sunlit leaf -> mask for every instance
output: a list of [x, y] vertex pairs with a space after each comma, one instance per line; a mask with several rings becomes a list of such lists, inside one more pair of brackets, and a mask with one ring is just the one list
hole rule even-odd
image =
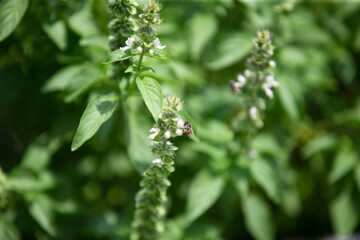
[[209, 120], [205, 122], [202, 122], [204, 123], [198, 125], [197, 134], [200, 139], [206, 140], [214, 142], [228, 142], [232, 140], [233, 138], [233, 133], [229, 127], [225, 124], [222, 122], [215, 120]]
[[153, 55], [148, 55], [146, 56], [154, 58], [156, 59], [166, 61], [170, 61], [168, 62], [172, 61], [169, 54], [165, 51], [161, 50], [157, 50], [157, 49], [155, 50]]
[[280, 196], [279, 179], [277, 174], [275, 168], [270, 161], [263, 159], [260, 158], [253, 161], [252, 161], [250, 169], [251, 169], [251, 173], [255, 180], [264, 190], [269, 197], [271, 199], [276, 203], [280, 203]]
[[236, 189], [242, 200], [246, 199], [249, 195], [250, 186], [249, 184], [250, 176], [250, 172], [248, 167], [246, 166], [237, 166], [233, 168], [232, 168], [230, 172], [230, 175], [232, 183]]
[[219, 44], [216, 49], [217, 49], [211, 61], [207, 62], [206, 65], [209, 69], [215, 71], [223, 69], [232, 65], [243, 59], [252, 49], [252, 36], [248, 34], [240, 33], [236, 33], [225, 37]]
[[100, 96], [93, 99], [89, 102], [80, 120], [80, 122], [72, 143], [71, 150], [74, 151], [79, 148], [82, 144], [88, 140], [96, 133], [103, 123], [109, 119], [115, 110], [117, 106], [118, 101], [116, 96], [110, 94], [108, 95]]
[[136, 83], [140, 91], [145, 103], [147, 107], [151, 113], [155, 121], [157, 122], [160, 113], [163, 106], [163, 97], [161, 88], [159, 84], [156, 80], [153, 79], [148, 77], [144, 77], [143, 79], [138, 78], [136, 79]]
[[6, 38], [16, 27], [20, 21], [24, 14], [27, 8], [28, 4], [28, 0], [2, 0], [4, 1], [0, 1], [0, 42]]
[[195, 14], [190, 20], [189, 35], [190, 33], [190, 51], [191, 55], [195, 60], [199, 60], [201, 54], [207, 45], [217, 32], [217, 20], [214, 14]]
[[304, 155], [305, 158], [308, 158], [317, 153], [328, 150], [336, 146], [338, 142], [338, 140], [336, 136], [330, 133], [328, 134], [327, 134], [316, 137], [307, 143], [304, 147], [302, 151]]
[[106, 36], [104, 35], [93, 35], [85, 37], [80, 40], [80, 46], [89, 46], [96, 47], [105, 51], [108, 51], [108, 40]]
[[28, 208], [31, 215], [40, 226], [47, 232], [52, 236], [54, 237], [57, 235], [57, 231], [55, 227], [54, 216], [54, 214], [51, 200], [45, 195], [40, 194], [33, 197], [34, 198], [30, 197], [28, 199]]
[[253, 237], [257, 240], [271, 240], [275, 239], [275, 223], [274, 225], [275, 220], [273, 215], [269, 206], [263, 198], [256, 194], [252, 193], [242, 204], [242, 208], [244, 213], [245, 219], [245, 223], [247, 228]]
[[67, 30], [65, 22], [62, 20], [58, 20], [58, 21], [50, 25], [51, 24], [44, 24], [43, 27], [44, 30], [49, 37], [56, 45], [59, 49], [64, 50], [67, 48]]
[[[91, 8], [86, 7], [80, 11], [77, 12], [71, 16], [68, 20], [69, 26], [73, 31], [79, 35], [79, 36], [84, 37], [97, 34], [100, 32], [98, 28], [96, 19], [95, 18], [91, 12]], [[90, 5], [91, 1], [89, 1]]]
[[136, 56], [128, 52], [121, 51], [123, 50], [118, 49], [110, 53], [110, 54], [106, 60], [105, 59], [104, 64], [113, 63], [113, 62], [122, 61], [130, 58], [134, 56]]
[[330, 215], [333, 227], [336, 233], [343, 235], [352, 233], [358, 224], [359, 218], [359, 212], [358, 203], [355, 199], [355, 197], [350, 187], [346, 187], [342, 190], [341, 194], [336, 196], [332, 201], [330, 207]]
[[353, 170], [353, 169], [356, 165], [358, 161], [358, 159], [356, 151], [346, 147], [344, 147], [340, 149], [336, 155], [333, 165], [330, 171], [329, 178], [330, 185], [336, 182], [348, 173]]
[[221, 174], [215, 174], [211, 173], [208, 169], [204, 169], [198, 173], [193, 180], [189, 188], [187, 200], [186, 213], [186, 217], [188, 224], [195, 220], [207, 211], [217, 200], [221, 194], [225, 183], [224, 178]]

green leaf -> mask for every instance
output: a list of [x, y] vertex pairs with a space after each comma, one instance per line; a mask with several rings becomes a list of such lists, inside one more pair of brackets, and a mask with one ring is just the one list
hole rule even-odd
[[301, 212], [301, 202], [299, 194], [295, 186], [292, 186], [282, 190], [282, 197], [283, 195], [282, 202], [282, 206], [284, 210], [289, 217], [294, 218], [298, 216]]
[[128, 52], [125, 52], [119, 49], [110, 53], [110, 54], [104, 62], [104, 64], [113, 63], [113, 62], [122, 61], [130, 58], [134, 56], [136, 56], [135, 55]]
[[182, 82], [188, 83], [194, 85], [200, 86], [200, 85], [204, 84], [205, 80], [203, 75], [200, 69], [195, 67], [194, 65], [187, 64], [179, 62], [172, 62], [172, 63], [168, 65], [171, 67], [174, 73], [176, 78], [180, 80]]
[[15, 225], [10, 222], [6, 221], [3, 217], [1, 218], [0, 219], [0, 239], [7, 240], [20, 240], [20, 235], [18, 230]]
[[259, 158], [253, 161], [252, 162], [250, 167], [251, 171], [251, 174], [256, 182], [261, 186], [270, 199], [272, 199], [277, 205], [280, 201], [280, 191], [278, 179], [278, 176], [274, 167], [270, 162], [264, 159]]
[[80, 46], [89, 46], [96, 47], [105, 51], [108, 51], [108, 40], [106, 36], [104, 35], [91, 35], [93, 36], [88, 36], [81, 39], [80, 42]]
[[139, 97], [133, 96], [128, 98], [126, 103], [127, 109], [127, 125], [126, 130], [128, 131], [127, 136], [127, 148], [129, 156], [134, 166], [140, 175], [142, 174], [151, 163], [153, 159], [152, 153], [149, 148], [150, 140], [148, 137], [151, 126], [150, 120], [143, 115], [143, 108], [139, 107], [143, 105], [143, 100]]
[[190, 52], [193, 59], [199, 60], [202, 53], [206, 46], [214, 36], [216, 34], [218, 26], [217, 25], [217, 20], [214, 14], [204, 14], [200, 13], [194, 15], [190, 20], [190, 24], [189, 28], [190, 34]]
[[88, 140], [96, 133], [103, 123], [109, 119], [113, 113], [117, 106], [118, 101], [116, 96], [110, 94], [108, 95], [98, 96], [90, 101], [87, 106], [80, 120], [80, 122], [72, 143], [71, 150], [74, 151], [79, 148], [82, 144]]
[[172, 61], [169, 54], [166, 51], [155, 49], [153, 55], [146, 55], [146, 56], [154, 58], [159, 60], [168, 61], [168, 62]]
[[93, 85], [104, 80], [107, 76], [103, 73], [98, 70], [95, 66], [91, 65], [84, 65], [81, 69], [80, 71], [73, 75], [71, 80], [68, 83], [64, 92], [64, 96], [63, 98], [66, 103], [69, 103], [75, 100], [80, 96], [90, 89]]
[[189, 224], [198, 218], [214, 204], [220, 196], [223, 190], [225, 184], [225, 180], [223, 176], [219, 174], [216, 175], [212, 173], [207, 169], [203, 169], [198, 173], [190, 184], [188, 193], [186, 211], [186, 219], [188, 224]]
[[354, 172], [354, 176], [356, 184], [357, 184], [358, 190], [360, 193], [360, 164], [359, 162]]
[[324, 135], [318, 136], [313, 139], [306, 144], [302, 150], [302, 152], [305, 158], [308, 158], [320, 152], [325, 151], [326, 151], [333, 148], [337, 145], [338, 141], [337, 137], [330, 133]]
[[0, 42], [10, 35], [11, 33], [16, 27], [20, 21], [24, 14], [27, 8], [28, 4], [28, 0], [3, 0], [0, 4]]
[[48, 164], [50, 160], [53, 153], [59, 148], [60, 144], [59, 138], [49, 139], [44, 136], [40, 136], [27, 148], [21, 162], [21, 165], [29, 169], [31, 169], [37, 172], [38, 172], [45, 168]]
[[289, 117], [292, 119], [298, 119], [300, 114], [299, 111], [297, 103], [295, 97], [292, 93], [290, 84], [289, 84], [287, 79], [290, 77], [284, 74], [277, 74], [276, 76], [280, 83], [279, 87], [277, 89], [279, 96], [280, 101]]
[[68, 103], [73, 101], [81, 95], [87, 91], [96, 83], [106, 78], [106, 76], [93, 65], [83, 64], [85, 65], [71, 65], [64, 68], [55, 73], [46, 83], [44, 87], [42, 88], [42, 92], [46, 93], [54, 91], [64, 91], [62, 93], [64, 101]]
[[67, 48], [67, 30], [65, 22], [62, 20], [58, 20], [58, 21], [52, 24], [53, 25], [45, 24], [43, 25], [43, 29], [45, 32], [49, 37], [56, 45], [59, 49], [64, 50]]
[[249, 197], [243, 202], [242, 207], [244, 214], [246, 227], [254, 238], [257, 240], [273, 240], [275, 237], [275, 227], [274, 223], [275, 221], [272, 213], [270, 208], [265, 200], [258, 195], [253, 193], [249, 195]]
[[235, 167], [230, 169], [230, 178], [232, 182], [232, 183], [243, 201], [244, 200], [249, 196], [249, 191], [250, 187], [249, 184], [250, 172], [248, 166], [237, 166]]
[[136, 83], [140, 91], [146, 105], [149, 110], [153, 116], [154, 120], [157, 122], [160, 113], [163, 105], [163, 97], [161, 88], [159, 84], [156, 80], [153, 79], [148, 77], [144, 77], [143, 79], [138, 78], [136, 79]]
[[240, 33], [236, 33], [225, 37], [219, 44], [216, 49], [218, 49], [214, 55], [211, 61], [207, 62], [206, 65], [209, 69], [215, 71], [223, 69], [232, 65], [243, 59], [252, 49], [252, 35]]
[[95, 18], [91, 12], [91, 8], [86, 7], [80, 11], [77, 12], [70, 17], [68, 21], [69, 25], [70, 28], [81, 37], [85, 37], [98, 34], [100, 32], [97, 26], [97, 22]]
[[73, 78], [73, 76], [80, 72], [83, 66], [81, 65], [70, 65], [61, 69], [52, 76], [46, 83], [42, 89], [43, 94], [44, 93], [48, 93], [54, 91], [61, 91], [65, 89], [69, 83]]
[[352, 193], [352, 188], [347, 187], [342, 190], [341, 194], [336, 196], [331, 203], [330, 208], [330, 216], [334, 230], [338, 234], [344, 235], [352, 233], [356, 227], [358, 223], [359, 219], [359, 215], [358, 202], [354, 199], [354, 195]]
[[338, 152], [336, 156], [332, 167], [329, 176], [329, 184], [333, 184], [339, 180], [352, 170], [355, 167], [358, 160], [356, 151], [353, 150], [346, 147], [345, 148], [341, 148]]
[[209, 141], [214, 142], [223, 142], [221, 143], [229, 142], [232, 140], [234, 135], [232, 130], [227, 125], [220, 121], [210, 119], [210, 120], [198, 125], [197, 134], [198, 135], [200, 139]]
[[27, 197], [28, 203], [28, 208], [31, 215], [40, 226], [47, 232], [52, 236], [55, 237], [57, 234], [57, 232], [54, 226], [55, 226], [54, 218], [54, 214], [52, 206], [52, 203], [48, 196], [41, 194], [39, 194], [34, 197]]
[[55, 181], [54, 177], [51, 172], [43, 170], [36, 174], [29, 170], [22, 168], [15, 168], [8, 176], [8, 182], [11, 189], [21, 194], [29, 192], [38, 192], [45, 191], [51, 189], [55, 186]]

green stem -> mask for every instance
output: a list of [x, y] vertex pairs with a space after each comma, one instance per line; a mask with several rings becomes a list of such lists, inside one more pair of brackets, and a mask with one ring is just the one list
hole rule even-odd
[[[143, 51], [140, 55], [139, 61], [137, 66], [137, 70], [135, 74], [134, 73], [134, 77], [131, 79], [130, 94], [131, 95], [133, 95], [135, 90], [136, 81], [137, 77], [141, 75], [141, 66], [144, 55], [144, 53]], [[144, 50], [144, 46], [142, 46], [143, 48]]]

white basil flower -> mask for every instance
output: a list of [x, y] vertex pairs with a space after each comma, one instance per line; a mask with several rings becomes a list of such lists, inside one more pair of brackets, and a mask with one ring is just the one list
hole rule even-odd
[[168, 130], [167, 130], [164, 135], [166, 139], [169, 139], [171, 136], [171, 132]]
[[129, 37], [125, 42], [126, 46], [125, 47], [121, 47], [120, 50], [125, 51], [132, 48], [134, 46], [135, 38], [133, 37]]
[[253, 106], [249, 109], [249, 113], [252, 120], [256, 120], [257, 118], [258, 113], [258, 109], [254, 106]]
[[160, 43], [160, 42], [159, 38], [156, 38], [152, 43], [152, 45], [156, 48], [161, 50], [162, 49], [166, 48], [166, 46], [162, 46]]
[[150, 129], [150, 133], [153, 133], [147, 138], [153, 139], [159, 134], [160, 130], [158, 127], [154, 127]]
[[243, 75], [239, 74], [237, 77], [238, 83], [240, 84], [237, 84], [241, 87], [243, 87], [246, 83], [247, 80], [246, 79]]
[[164, 166], [164, 162], [160, 159], [162, 158], [157, 158], [153, 160], [152, 163], [155, 164], [160, 168], [162, 167], [163, 164]]
[[184, 128], [184, 121], [180, 118], [177, 122], [177, 127], [180, 128]]

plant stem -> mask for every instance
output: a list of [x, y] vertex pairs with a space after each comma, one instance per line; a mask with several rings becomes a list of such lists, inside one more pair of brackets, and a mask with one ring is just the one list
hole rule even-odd
[[139, 61], [137, 66], [137, 70], [135, 74], [134, 75], [134, 76], [131, 81], [130, 91], [130, 95], [133, 95], [135, 89], [136, 81], [137, 77], [140, 76], [141, 72], [141, 66], [144, 55], [144, 53], [143, 51], [140, 55]]

